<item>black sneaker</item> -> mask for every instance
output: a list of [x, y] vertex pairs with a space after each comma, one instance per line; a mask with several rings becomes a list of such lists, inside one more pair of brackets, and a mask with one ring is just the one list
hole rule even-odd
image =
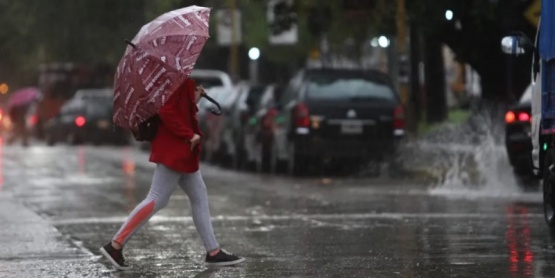
[[241, 263], [245, 261], [245, 258], [241, 258], [235, 255], [226, 253], [224, 250], [220, 250], [220, 252], [213, 256], [210, 256], [208, 253], [206, 256], [205, 263], [209, 266], [232, 266]]
[[125, 260], [122, 253], [122, 249], [118, 250], [113, 247], [110, 241], [108, 243], [99, 249], [100, 253], [109, 260], [116, 269], [121, 270], [127, 270], [131, 268], [129, 265], [125, 264]]

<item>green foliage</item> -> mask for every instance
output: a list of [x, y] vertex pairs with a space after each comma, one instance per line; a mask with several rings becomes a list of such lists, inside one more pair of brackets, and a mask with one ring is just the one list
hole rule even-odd
[[[166, 11], [194, 4], [214, 7], [214, 11], [230, 6], [230, 0], [87, 0], [61, 0], [53, 1], [21, 0], [0, 0], [0, 63], [0, 73], [13, 72], [18, 74], [35, 72], [38, 64], [48, 62], [65, 61], [94, 64], [117, 64], [125, 47], [123, 39], [132, 38], [143, 24]], [[372, 0], [371, 8], [355, 10], [345, 10], [340, 0], [295, 0], [299, 26], [299, 43], [291, 46], [277, 46], [268, 44], [268, 27], [266, 15], [266, 0], [235, 0], [243, 15], [243, 50], [255, 46], [260, 48], [265, 58], [274, 63], [286, 65], [306, 58], [310, 50], [318, 47], [318, 37], [309, 31], [307, 22], [312, 8], [327, 7], [331, 8], [331, 24], [327, 34], [332, 48], [341, 52], [347, 40], [357, 45], [371, 37], [384, 34], [394, 36], [396, 32], [396, 0]], [[499, 7], [510, 6], [508, 10], [516, 10], [519, 17], [523, 7], [518, 6], [519, 0], [441, 0], [406, 0], [411, 25], [418, 26], [425, 36], [432, 35], [437, 36], [453, 48], [459, 59], [470, 63], [481, 71], [480, 62], [493, 54], [476, 50], [477, 45], [482, 50], [484, 42], [491, 46], [490, 52], [498, 48], [498, 37], [505, 31], [504, 22], [517, 22], [513, 29], [519, 29], [522, 21], [510, 19], [516, 14], [507, 12]], [[447, 22], [444, 18], [445, 9], [452, 9], [462, 25], [462, 32], [456, 30], [453, 22]], [[212, 27], [208, 48], [220, 53], [222, 48], [216, 45], [216, 30]], [[533, 28], [528, 27], [525, 32], [533, 36]], [[215, 15], [211, 24], [215, 27]]]
[[120, 0], [116, 1], [104, 0], [87, 1], [83, 0], [59, 0], [54, 3], [50, 1], [20, 0], [16, 1], [0, 1], [0, 7], [2, 12], [1, 23], [3, 27], [0, 36], [3, 42], [0, 52], [0, 65], [4, 67], [8, 66], [22, 72], [35, 72], [39, 63], [58, 61], [98, 64], [106, 63], [115, 64], [121, 55], [125, 46], [123, 42], [124, 38], [132, 37], [144, 21], [143, 8], [143, 0]]

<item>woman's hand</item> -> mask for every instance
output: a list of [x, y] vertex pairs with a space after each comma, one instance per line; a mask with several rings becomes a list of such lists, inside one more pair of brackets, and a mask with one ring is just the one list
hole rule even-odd
[[199, 144], [200, 144], [200, 142], [201, 136], [198, 134], [194, 134], [193, 138], [189, 141], [191, 145], [191, 151], [194, 150], [195, 147]]
[[204, 94], [205, 94], [205, 90], [203, 86], [201, 85], [200, 85], [195, 88], [195, 103], [198, 103], [203, 93]]

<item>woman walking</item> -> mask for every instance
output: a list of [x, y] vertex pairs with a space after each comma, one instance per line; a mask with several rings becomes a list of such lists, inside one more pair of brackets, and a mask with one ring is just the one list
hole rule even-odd
[[160, 124], [155, 137], [151, 143], [151, 150], [150, 161], [156, 163], [156, 168], [154, 173], [150, 190], [145, 199], [132, 211], [127, 220], [115, 235], [110, 242], [100, 248], [100, 252], [119, 270], [125, 270], [129, 268], [125, 261], [122, 252], [124, 246], [139, 229], [158, 211], [167, 205], [171, 194], [178, 185], [188, 196], [191, 203], [193, 220], [207, 252], [205, 260], [206, 265], [221, 266], [229, 266], [241, 263], [246, 259], [222, 251], [214, 235], [211, 222], [206, 188], [199, 169], [200, 154], [201, 148], [200, 143], [202, 134], [200, 130], [197, 118], [197, 104], [205, 90], [201, 86], [196, 87], [193, 80], [187, 79], [178, 90], [174, 92], [159, 112]]

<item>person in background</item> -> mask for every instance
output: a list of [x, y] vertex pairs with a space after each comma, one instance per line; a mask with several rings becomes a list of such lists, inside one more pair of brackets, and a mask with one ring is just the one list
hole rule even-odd
[[127, 220], [115, 235], [110, 242], [100, 248], [100, 252], [119, 270], [125, 270], [130, 267], [125, 262], [122, 252], [124, 246], [139, 229], [158, 211], [166, 206], [172, 193], [178, 184], [185, 191], [191, 203], [194, 223], [206, 250], [205, 263], [210, 266], [229, 266], [238, 264], [244, 261], [245, 259], [223, 251], [216, 239], [213, 231], [209, 209], [207, 191], [199, 168], [201, 147], [200, 143], [202, 135], [197, 118], [198, 109], [197, 104], [204, 92], [203, 86], [196, 87], [193, 80], [187, 79], [163, 106], [158, 115], [161, 121], [155, 137], [151, 143], [151, 150], [150, 161], [156, 163], [155, 169], [150, 190], [145, 199], [132, 211]]
[[8, 113], [10, 120], [12, 124], [12, 131], [11, 135], [8, 139], [7, 144], [13, 144], [16, 139], [21, 138], [22, 140], [22, 145], [26, 147], [28, 146], [28, 136], [26, 118], [27, 114], [29, 110], [29, 105], [23, 105], [19, 106], [9, 107]]

